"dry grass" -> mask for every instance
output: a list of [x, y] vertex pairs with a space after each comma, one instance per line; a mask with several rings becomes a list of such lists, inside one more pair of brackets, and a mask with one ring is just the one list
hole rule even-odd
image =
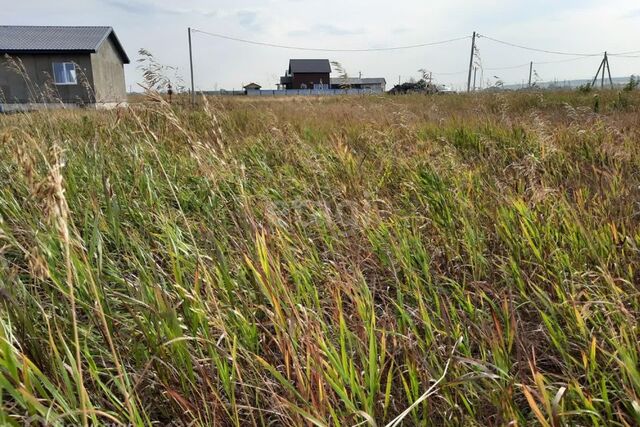
[[78, 424], [273, 425], [636, 425], [640, 423], [639, 312], [640, 118], [638, 93], [600, 93], [596, 114], [592, 94], [562, 93], [427, 97], [423, 96], [272, 100], [211, 99], [194, 109], [157, 101], [114, 112], [66, 111], [0, 116], [0, 389], [0, 424]]

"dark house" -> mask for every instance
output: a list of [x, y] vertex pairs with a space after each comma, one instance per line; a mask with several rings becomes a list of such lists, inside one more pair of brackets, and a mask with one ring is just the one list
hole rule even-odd
[[126, 92], [124, 68], [130, 61], [115, 33], [111, 27], [60, 27], [38, 26], [0, 26], [0, 109], [17, 109], [20, 105], [41, 104], [78, 104], [96, 106], [111, 106], [126, 102]]
[[280, 85], [287, 89], [329, 89], [331, 82], [330, 83], [331, 66], [328, 59], [291, 59], [289, 62], [289, 67], [284, 76], [280, 78]]

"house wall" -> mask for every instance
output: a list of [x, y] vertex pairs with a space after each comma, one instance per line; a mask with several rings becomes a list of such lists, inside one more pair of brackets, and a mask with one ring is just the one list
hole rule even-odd
[[91, 59], [93, 74], [93, 79], [95, 83], [96, 102], [105, 104], [126, 102], [127, 98], [126, 93], [126, 87], [124, 69], [124, 65], [115, 45], [109, 37], [101, 46], [96, 54], [91, 54]]
[[361, 88], [366, 89], [370, 89], [384, 92], [385, 90], [385, 85], [380, 83], [381, 84], [376, 83], [374, 84], [365, 84], [361, 85]]
[[[379, 92], [385, 92], [386, 85], [382, 83], [356, 83], [354, 84], [346, 85], [349, 89], [365, 89], [374, 91]], [[331, 89], [341, 89], [345, 87], [344, 84], [336, 83], [334, 79], [334, 83], [331, 84]]]
[[291, 89], [301, 89], [301, 84], [306, 84], [308, 89], [312, 89], [314, 84], [318, 84], [322, 83], [328, 85], [330, 84], [330, 73], [295, 73], [292, 77], [292, 82]]
[[[21, 75], [10, 64], [11, 59], [7, 59], [3, 56], [0, 57], [0, 102], [13, 103], [53, 103], [57, 102], [72, 103], [92, 103], [94, 98], [92, 91], [93, 83], [93, 77], [91, 60], [89, 54], [22, 54], [11, 57], [14, 61], [22, 63], [25, 75]], [[74, 85], [54, 85], [53, 80], [53, 62], [73, 62], [77, 64], [78, 83]]]

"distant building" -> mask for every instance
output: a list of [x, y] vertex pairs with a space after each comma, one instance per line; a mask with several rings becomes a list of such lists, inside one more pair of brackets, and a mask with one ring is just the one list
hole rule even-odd
[[124, 70], [124, 65], [131, 62], [111, 27], [58, 27], [36, 26], [0, 26], [0, 110], [20, 109], [19, 105], [28, 106], [34, 103], [76, 104], [102, 106], [116, 105], [127, 101]]
[[358, 89], [369, 89], [378, 92], [384, 92], [386, 88], [386, 78], [350, 78], [339, 77], [330, 79], [331, 89], [341, 89], [345, 88]]
[[328, 59], [291, 59], [289, 62], [289, 67], [285, 73], [280, 79], [280, 86], [286, 89], [326, 89], [330, 88], [331, 82], [330, 76], [331, 72], [331, 66]]
[[251, 92], [256, 92], [260, 90], [262, 88], [261, 85], [257, 84], [252, 82], [244, 86], [243, 85], [244, 93], [245, 94], [247, 94]]

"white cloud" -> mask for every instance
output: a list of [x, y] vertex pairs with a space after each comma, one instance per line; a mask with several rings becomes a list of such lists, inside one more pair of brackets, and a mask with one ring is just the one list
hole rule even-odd
[[184, 15], [201, 15], [210, 17], [214, 17], [218, 14], [213, 10], [174, 7], [174, 6], [170, 4], [164, 5], [160, 2], [154, 2], [142, 0], [102, 0], [107, 4], [121, 10], [126, 13], [134, 14], [144, 16], [154, 15], [159, 13], [163, 14]]

